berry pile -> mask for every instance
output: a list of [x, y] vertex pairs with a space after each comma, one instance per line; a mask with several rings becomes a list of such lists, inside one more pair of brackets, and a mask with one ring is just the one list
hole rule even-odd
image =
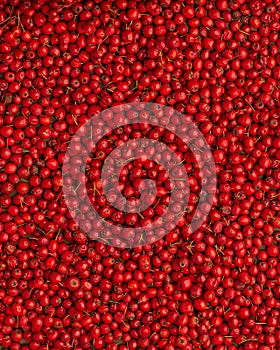
[[[0, 349], [16, 350], [103, 349], [109, 350], [158, 349], [268, 350], [280, 350], [280, 261], [279, 254], [280, 232], [280, 123], [280, 0], [114, 0], [0, 0], [0, 333]], [[199, 230], [192, 233], [187, 222], [182, 222], [166, 236], [155, 243], [130, 249], [118, 248], [88, 238], [71, 216], [65, 202], [62, 183], [62, 167], [70, 139], [84, 123], [108, 108], [130, 102], [151, 102], [172, 107], [197, 124], [211, 148], [216, 165], [217, 190], [209, 216]], [[105, 218], [129, 226], [146, 223], [163, 213], [168, 205], [168, 175], [163, 168], [151, 161], [140, 163], [134, 160], [121, 173], [121, 189], [125, 197], [138, 196], [130, 183], [147, 175], [162, 185], [156, 205], [144, 213], [127, 216], [104, 207], [106, 199], [95, 185], [93, 196]], [[159, 128], [139, 129], [118, 128], [111, 136], [100, 141], [87, 170], [87, 182], [96, 184], [104, 157], [129, 138], [160, 137], [178, 154], [187, 151], [173, 134]], [[189, 178], [191, 192], [183, 220], [195, 212], [202, 180], [195, 164], [184, 162]]]

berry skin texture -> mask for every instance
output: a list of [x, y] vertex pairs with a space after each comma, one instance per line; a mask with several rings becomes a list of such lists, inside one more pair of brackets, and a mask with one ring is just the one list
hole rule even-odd
[[[0, 349], [16, 350], [100, 349], [105, 350], [180, 350], [212, 349], [219, 350], [280, 350], [280, 118], [280, 0], [185, 0], [111, 0], [51, 0], [0, 0]], [[177, 226], [162, 239], [131, 249], [117, 248], [120, 237], [111, 237], [112, 232], [102, 232], [104, 243], [88, 237], [71, 217], [63, 193], [62, 168], [69, 143], [77, 131], [88, 119], [113, 106], [134, 102], [150, 102], [168, 106], [180, 112], [197, 125], [207, 141], [214, 157], [217, 176], [217, 188], [210, 214], [198, 230], [191, 232], [190, 225], [193, 215], [203, 215], [196, 210], [201, 197], [201, 183], [206, 181], [209, 191], [214, 187], [209, 178], [202, 178], [199, 167], [187, 145], [172, 132], [150, 124], [122, 125], [104, 136], [93, 149], [81, 180], [86, 182], [91, 204], [103, 219], [115, 225], [129, 228], [129, 239], [135, 239], [133, 228], [149, 225], [163, 216], [172, 205], [170, 193], [179, 198], [181, 194], [172, 187], [172, 177], [159, 161], [172, 162], [168, 155], [157, 149], [158, 161], [153, 160], [153, 150], [149, 150], [151, 159], [131, 159], [123, 168], [118, 179], [120, 192], [129, 200], [139, 199], [142, 180], [149, 179], [155, 182], [157, 190], [154, 202], [141, 212], [127, 213], [110, 204], [117, 198], [112, 191], [106, 199], [100, 178], [106, 158], [113, 150], [129, 141], [147, 138], [165, 143], [179, 158], [189, 177], [189, 202], [186, 208], [174, 207], [170, 219], [182, 214]], [[93, 210], [88, 205], [73, 203], [78, 213]], [[108, 113], [106, 122], [120, 120], [121, 116]], [[76, 144], [74, 157], [81, 152], [81, 146]], [[99, 232], [100, 228], [97, 223], [94, 232]]]

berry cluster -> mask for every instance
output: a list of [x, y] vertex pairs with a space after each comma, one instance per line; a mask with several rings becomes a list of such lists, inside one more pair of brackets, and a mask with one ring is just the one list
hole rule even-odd
[[[280, 0], [274, 0], [37, 0], [0, 0], [0, 348], [12, 350], [81, 350], [86, 349], [131, 350], [137, 349], [190, 350], [206, 349], [225, 350], [276, 350], [280, 348], [280, 262], [279, 257], [280, 229], [280, 127], [279, 123], [280, 107]], [[131, 102], [151, 102], [171, 107], [196, 123], [211, 148], [216, 165], [217, 189], [209, 216], [198, 231], [191, 232], [187, 217], [194, 213], [199, 199], [202, 179], [191, 154], [185, 159], [188, 150], [173, 133], [157, 128], [120, 128], [99, 143], [88, 164], [86, 176], [88, 184], [93, 184], [92, 200], [104, 218], [120, 225], [145, 225], [163, 214], [169, 203], [170, 183], [164, 168], [151, 160], [143, 162], [133, 160], [123, 171], [120, 178], [121, 189], [125, 197], [137, 197], [140, 179], [147, 177], [157, 180], [157, 202], [144, 212], [126, 215], [107, 206], [98, 181], [103, 161], [112, 150], [127, 141], [144, 137], [163, 140], [181, 159], [189, 176], [190, 192], [189, 203], [179, 224], [168, 235], [153, 243], [131, 249], [117, 248], [87, 237], [70, 215], [63, 193], [62, 168], [70, 139], [84, 123], [108, 108]]]

